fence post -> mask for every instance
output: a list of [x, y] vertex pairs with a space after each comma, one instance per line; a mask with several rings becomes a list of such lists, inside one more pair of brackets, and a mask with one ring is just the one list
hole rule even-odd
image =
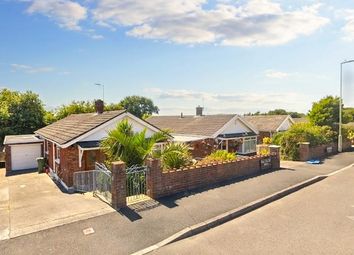
[[158, 189], [161, 184], [162, 178], [161, 173], [162, 175], [161, 168], [161, 163], [160, 159], [147, 159], [146, 162], [148, 169], [146, 177], [147, 193], [148, 196], [154, 199], [157, 199], [159, 195], [159, 191]]
[[280, 169], [280, 161], [281, 157], [280, 152], [280, 146], [275, 145], [271, 145], [269, 146], [269, 150], [271, 157], [272, 168], [273, 170], [277, 169]]
[[119, 209], [124, 207], [127, 205], [126, 198], [126, 178], [125, 163], [121, 161], [117, 161], [112, 163], [112, 182], [111, 187], [112, 203], [112, 207], [115, 209]]

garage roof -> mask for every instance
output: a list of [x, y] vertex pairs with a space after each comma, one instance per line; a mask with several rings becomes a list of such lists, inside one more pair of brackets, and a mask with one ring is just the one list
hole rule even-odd
[[4, 145], [25, 144], [39, 143], [43, 142], [43, 140], [38, 138], [36, 135], [32, 134], [27, 134], [25, 135], [11, 135], [5, 136], [4, 143]]

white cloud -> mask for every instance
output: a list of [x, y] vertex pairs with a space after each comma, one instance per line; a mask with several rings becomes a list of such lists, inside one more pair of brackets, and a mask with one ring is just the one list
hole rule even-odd
[[342, 31], [344, 34], [343, 39], [350, 42], [354, 41], [354, 9], [349, 9], [345, 10], [342, 10], [337, 13], [337, 15], [343, 18], [346, 22], [346, 24], [342, 27]]
[[58, 26], [71, 30], [81, 30], [79, 22], [87, 18], [87, 9], [78, 3], [73, 1], [67, 0], [32, 0], [31, 4], [27, 10], [27, 12], [32, 14], [35, 13], [39, 13], [48, 17], [52, 19], [60, 25]]
[[208, 110], [207, 114], [224, 113], [243, 113], [257, 111], [266, 111], [277, 108], [284, 108], [290, 110], [297, 110], [305, 112], [310, 105], [314, 98], [310, 96], [292, 92], [276, 93], [262, 93], [254, 92], [232, 93], [217, 93], [179, 89], [173, 90], [164, 90], [160, 88], [148, 88], [143, 92], [157, 101], [161, 109], [161, 114], [178, 114], [181, 112], [188, 114], [193, 114], [195, 106], [204, 104]]
[[328, 19], [319, 15], [320, 4], [305, 6], [296, 10], [284, 10], [281, 5], [270, 0], [251, 0], [242, 4], [229, 1], [218, 2], [214, 7], [206, 6], [207, 0], [157, 0], [153, 1], [133, 0], [98, 0], [97, 7], [92, 11], [95, 22], [109, 26], [128, 27], [128, 35], [141, 38], [157, 39], [185, 44], [212, 43], [235, 46], [246, 46], [277, 45], [286, 43], [299, 37], [309, 35], [328, 23]]
[[270, 70], [266, 70], [264, 73], [267, 78], [278, 79], [282, 79], [286, 78], [290, 76], [290, 73], [283, 72], [269, 69]]
[[35, 67], [27, 65], [19, 64], [11, 64], [12, 71], [14, 72], [19, 71], [31, 74], [39, 73], [43, 73], [50, 72], [54, 71], [54, 68], [50, 67], [45, 67], [47, 66], [41, 67]]

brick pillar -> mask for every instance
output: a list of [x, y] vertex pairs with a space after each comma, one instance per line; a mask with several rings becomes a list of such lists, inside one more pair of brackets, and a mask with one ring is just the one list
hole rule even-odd
[[310, 143], [308, 142], [301, 142], [303, 143], [299, 143], [299, 160], [302, 161], [306, 161], [310, 159]]
[[162, 174], [161, 163], [160, 159], [146, 159], [146, 164], [148, 168], [147, 177], [146, 175], [147, 195], [152, 198], [156, 200], [159, 196], [159, 188], [161, 184], [162, 178]]
[[117, 161], [112, 163], [112, 183], [111, 187], [112, 201], [112, 207], [115, 209], [119, 209], [127, 206], [126, 197], [126, 178], [125, 163], [121, 161]]
[[281, 157], [280, 150], [281, 147], [276, 145], [270, 145], [269, 147], [269, 151], [271, 156], [272, 164], [272, 169], [280, 169], [280, 161]]
[[6, 175], [10, 174], [12, 169], [11, 156], [11, 146], [7, 145], [5, 145], [5, 161]]

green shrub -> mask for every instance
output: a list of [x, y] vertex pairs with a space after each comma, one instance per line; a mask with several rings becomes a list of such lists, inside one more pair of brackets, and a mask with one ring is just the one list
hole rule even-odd
[[190, 154], [188, 145], [187, 145], [183, 143], [168, 143], [162, 151], [158, 151], [153, 154], [153, 157], [157, 158], [161, 158], [161, 162], [163, 167], [163, 169], [179, 169], [188, 165], [191, 164], [192, 160], [191, 154]]
[[234, 160], [236, 159], [236, 155], [234, 153], [230, 153], [224, 150], [217, 150], [206, 157], [199, 163], [201, 163], [218, 162]]
[[273, 140], [269, 137], [264, 137], [262, 141], [264, 143], [262, 144], [270, 145], [272, 141]]
[[299, 155], [298, 151], [299, 143], [304, 142], [309, 142], [311, 147], [316, 146], [334, 141], [336, 138], [336, 134], [330, 127], [326, 126], [316, 126], [309, 123], [297, 123], [288, 130], [277, 134], [273, 138], [273, 143], [281, 146], [281, 152], [284, 159], [295, 160], [299, 160]]

